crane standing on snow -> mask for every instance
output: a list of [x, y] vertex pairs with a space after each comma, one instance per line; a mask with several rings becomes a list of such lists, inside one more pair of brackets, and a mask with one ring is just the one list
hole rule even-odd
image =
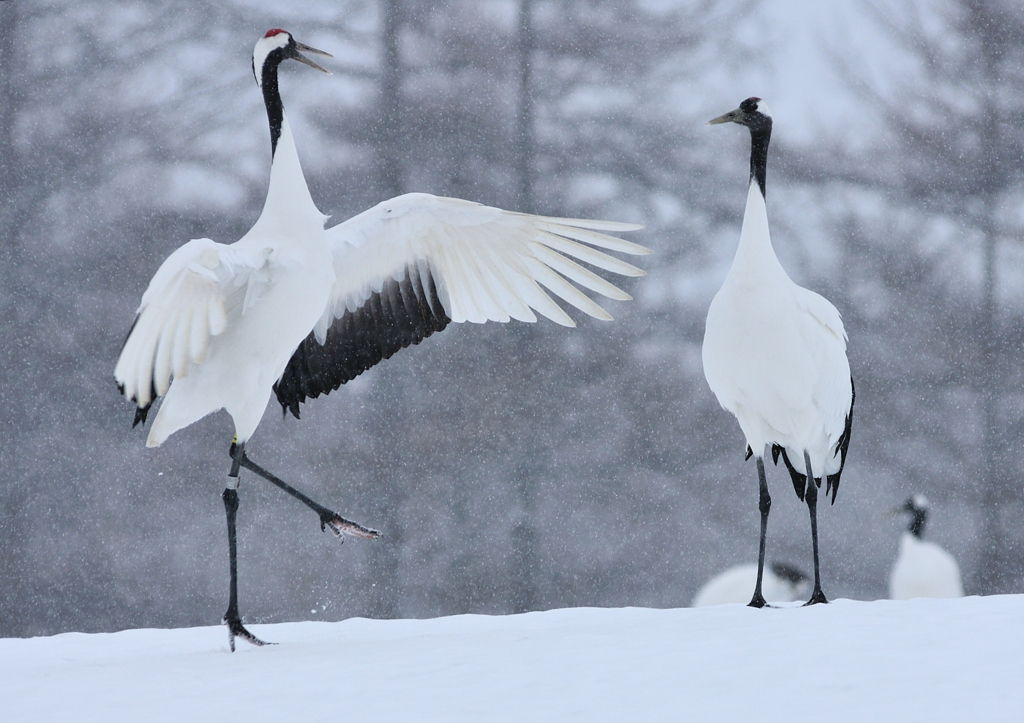
[[532, 309], [566, 327], [575, 323], [537, 284], [593, 317], [610, 320], [608, 313], [565, 279], [612, 299], [627, 300], [629, 295], [567, 257], [625, 276], [641, 276], [644, 271], [592, 247], [637, 255], [650, 250], [598, 232], [640, 229], [639, 225], [540, 217], [504, 211], [461, 200], [412, 193], [386, 201], [329, 230], [309, 194], [278, 88], [278, 65], [290, 58], [330, 73], [301, 53], [329, 54], [296, 42], [288, 32], [274, 28], [255, 44], [252, 69], [264, 99], [271, 131], [272, 161], [267, 199], [258, 221], [242, 239], [228, 246], [206, 239], [192, 240], [167, 257], [149, 284], [116, 366], [115, 377], [124, 395], [137, 405], [135, 423], [144, 422], [156, 397], [164, 396], [146, 443], [157, 447], [175, 432], [224, 407], [236, 425], [232, 461], [223, 498], [227, 517], [230, 561], [230, 598], [225, 619], [232, 651], [236, 635], [258, 646], [264, 643], [244, 628], [238, 611], [235, 521], [239, 470], [243, 467], [269, 480], [312, 508], [335, 534], [372, 538], [379, 534], [321, 506], [249, 460], [244, 447], [259, 424], [273, 391], [284, 409], [299, 417], [299, 403], [332, 391], [393, 353], [445, 328], [449, 322], [537, 321]]
[[897, 559], [891, 571], [889, 585], [890, 599], [903, 600], [922, 597], [931, 598], [943, 598], [964, 597], [964, 592], [959, 565], [949, 553], [936, 544], [922, 539], [929, 506], [928, 500], [922, 494], [915, 494], [908, 499], [904, 505], [894, 510], [894, 514], [908, 513], [911, 517], [909, 527], [902, 535]]
[[773, 118], [766, 104], [760, 98], [748, 98], [735, 110], [711, 120], [709, 124], [733, 122], [747, 127], [751, 135], [750, 181], [739, 245], [726, 279], [710, 305], [702, 351], [704, 375], [722, 407], [736, 416], [747, 443], [747, 457], [755, 456], [759, 480], [761, 522], [757, 581], [749, 606], [760, 607], [767, 605], [762, 592], [767, 522], [771, 504], [763, 463], [765, 448], [770, 446], [776, 464], [781, 453], [798, 497], [807, 503], [810, 517], [814, 568], [814, 587], [808, 604], [828, 602], [820, 586], [816, 506], [822, 476], [834, 502], [849, 443], [855, 391], [846, 354], [846, 336], [839, 312], [828, 300], [792, 282], [779, 262], [772, 247], [765, 204], [766, 165]]

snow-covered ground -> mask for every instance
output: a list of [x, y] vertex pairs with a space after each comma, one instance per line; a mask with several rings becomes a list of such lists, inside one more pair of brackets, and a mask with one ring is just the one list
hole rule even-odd
[[463, 616], [426, 620], [312, 622], [251, 626], [256, 634], [280, 644], [257, 649], [240, 642], [237, 654], [229, 654], [224, 628], [133, 630], [110, 634], [64, 634], [46, 638], [0, 640], [0, 720], [7, 721], [509, 721], [1014, 721], [1024, 720], [1024, 688], [1019, 681], [1024, 647], [1024, 595], [964, 599], [861, 602], [841, 600], [827, 606], [756, 610], [737, 605], [695, 609], [567, 609], [505, 617]]

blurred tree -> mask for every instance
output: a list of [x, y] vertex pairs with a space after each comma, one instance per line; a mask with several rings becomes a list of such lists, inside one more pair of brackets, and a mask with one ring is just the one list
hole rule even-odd
[[526, 213], [533, 213], [533, 170], [535, 149], [534, 130], [534, 84], [532, 80], [533, 55], [537, 40], [532, 18], [534, 0], [519, 0], [516, 44], [519, 80], [516, 121], [515, 152], [515, 162], [518, 187], [516, 209]]
[[[267, 166], [250, 163], [244, 151], [250, 143], [269, 158], [265, 123], [252, 124], [253, 133], [237, 133], [240, 118], [262, 112], [246, 58], [251, 47], [250, 29], [231, 37], [222, 28], [266, 22], [264, 11], [219, 3], [191, 3], [187, 11], [144, 0], [88, 0], [77, 4], [0, 2], [0, 88], [4, 93], [0, 122], [0, 352], [4, 382], [0, 386], [0, 511], [0, 567], [7, 582], [0, 593], [0, 634], [29, 634], [67, 628], [104, 629], [146, 620], [188, 620], [195, 610], [160, 604], [162, 585], [173, 585], [172, 578], [138, 583], [157, 557], [173, 553], [147, 520], [161, 504], [169, 526], [178, 528], [191, 511], [171, 508], [193, 494], [188, 483], [211, 479], [210, 469], [193, 470], [173, 486], [155, 486], [144, 497], [125, 491], [140, 485], [142, 438], [125, 434], [131, 421], [111, 381], [111, 366], [147, 279], [165, 256], [190, 237], [237, 238], [259, 212]], [[181, 462], [197, 458], [195, 447], [184, 444], [172, 453]], [[134, 607], [142, 589], [154, 594], [147, 606]], [[109, 507], [114, 499], [124, 503], [116, 515]], [[115, 542], [127, 526], [134, 533]], [[122, 576], [119, 564], [133, 572]]]
[[[720, 227], [738, 222], [736, 205], [719, 201], [722, 175], [745, 164], [722, 170], [695, 135], [718, 91], [707, 69], [728, 67], [740, 57], [730, 23], [750, 2], [698, 0], [669, 3], [552, 0], [432, 3], [416, 0], [285, 3], [192, 3], [186, 11], [147, 0], [88, 0], [20, 5], [15, 45], [20, 70], [7, 124], [23, 171], [15, 176], [20, 240], [15, 323], [3, 331], [17, 342], [15, 362], [5, 360], [0, 455], [5, 464], [4, 512], [24, 521], [0, 543], [18, 589], [0, 603], [0, 635], [209, 623], [223, 612], [222, 548], [223, 512], [217, 496], [226, 454], [216, 440], [224, 418], [215, 416], [150, 451], [109, 379], [113, 361], [145, 284], [161, 261], [187, 238], [237, 239], [260, 212], [269, 158], [266, 129], [247, 60], [255, 35], [280, 24], [335, 55], [332, 80], [293, 67], [282, 90], [314, 198], [341, 219], [402, 190], [419, 190], [545, 213], [649, 221], [642, 243], [659, 247], [658, 266], [636, 304], [613, 304], [614, 325], [590, 322], [571, 332], [549, 324], [454, 328], [398, 356], [344, 391], [308, 406], [300, 423], [269, 414], [260, 430], [260, 455], [304, 488], [318, 483], [351, 516], [384, 529], [385, 540], [340, 548], [259, 483], [247, 484], [239, 535], [253, 567], [242, 580], [260, 580], [254, 621], [307, 617], [312, 605], [337, 617], [496, 612], [575, 604], [680, 604], [700, 573], [693, 563], [734, 553], [733, 516], [708, 481], [720, 479], [723, 450], [688, 429], [723, 430], [693, 355], [700, 343], [702, 279], [720, 255], [710, 248]], [[522, 201], [520, 130], [532, 128], [530, 200]], [[529, 5], [533, 41], [523, 43], [519, 10]], [[283, 564], [296, 548], [303, 563]]]
[[[509, 593], [510, 608], [513, 613], [529, 612], [538, 608], [540, 595], [539, 586], [538, 532], [536, 525], [538, 489], [551, 461], [541, 431], [540, 420], [534, 417], [529, 427], [530, 433], [524, 444], [526, 449], [535, 451], [521, 456], [511, 476], [518, 508], [518, 519], [514, 520], [510, 536], [510, 570]], [[515, 209], [525, 213], [534, 213], [533, 171], [535, 163], [533, 58], [537, 40], [533, 24], [533, 0], [518, 0], [515, 42], [518, 80], [516, 99], [513, 176], [516, 180]], [[542, 342], [542, 336], [532, 328], [526, 328], [517, 335], [519, 351], [528, 363], [536, 363], [536, 345]]]
[[13, 443], [0, 445], [0, 510], [0, 578], [6, 582], [0, 589], [0, 616], [9, 616], [14, 629], [24, 626], [26, 611], [16, 603], [17, 591], [24, 588], [28, 562], [26, 558], [27, 519], [23, 513], [26, 494], [16, 475], [15, 443], [19, 436], [14, 421], [24, 416], [25, 397], [6, 381], [21, 366], [22, 358], [14, 321], [17, 314], [16, 303], [20, 290], [20, 198], [23, 191], [21, 157], [15, 144], [15, 121], [21, 94], [16, 58], [20, 3], [7, 2], [0, 4], [0, 102], [0, 317], [5, 320], [0, 326], [0, 368], [5, 369], [0, 386], [0, 407], [8, 410], [2, 434]]
[[399, 42], [402, 25], [402, 4], [400, 0], [380, 0], [381, 22], [380, 45], [379, 104], [376, 146], [380, 165], [380, 186], [382, 199], [402, 195], [404, 186], [401, 159], [405, 139], [402, 130], [402, 68], [399, 50]]
[[[700, 151], [690, 131], [679, 129], [679, 112], [663, 103], [667, 94], [683, 89], [709, 57], [724, 65], [737, 56], [718, 53], [727, 20], [747, 4], [701, 2], [651, 9], [642, 3], [527, 1], [510, 2], [433, 4], [408, 1], [404, 5], [402, 142], [409, 188], [555, 215], [640, 218], [659, 202], [694, 204], [705, 222], [718, 223], [727, 215], [699, 188], [718, 173]], [[605, 436], [622, 434], [623, 427], [606, 428], [599, 409], [576, 412], [576, 405], [617, 403], [643, 426], [647, 376], [635, 374], [635, 350], [654, 329], [623, 308], [630, 322], [609, 327], [588, 323], [569, 333], [545, 323], [502, 330], [467, 330], [446, 353], [488, 360], [477, 368], [451, 367], [448, 359], [431, 372], [456, 394], [477, 398], [509, 394], [499, 432], [488, 410], [470, 411], [456, 422], [456, 439], [476, 436], [475, 424], [487, 424], [496, 439], [475, 453], [481, 471], [459, 481], [451, 500], [457, 533], [452, 539], [450, 579], [437, 581], [452, 612], [479, 609], [523, 611], [574, 599], [556, 591], [555, 578], [574, 574], [572, 561], [559, 559], [556, 527], [545, 526], [557, 501], [545, 497], [551, 490], [580, 485], [575, 459], [566, 456], [580, 440], [619, 451], [601, 472], [616, 491], [615, 472], [625, 465], [666, 464], [645, 454], [658, 434], [635, 434], [638, 447], [628, 450]], [[468, 522], [467, 484], [477, 499], [505, 498], [504, 519], [489, 517], [486, 534], [503, 545], [505, 585], [481, 585], [480, 580], [494, 573], [493, 555]], [[699, 343], [700, 327], [678, 306], [666, 320], [682, 321], [685, 338], [668, 342], [669, 347]], [[616, 394], [581, 402], [580, 390], [602, 385], [629, 399], [612, 401]], [[680, 259], [677, 225], [665, 229], [669, 259]], [[438, 450], [424, 449], [423, 470], [444, 466]], [[411, 417], [435, 414], [411, 398]], [[601, 586], [614, 586], [606, 579], [588, 589], [589, 600], [599, 600]], [[686, 449], [673, 449], [673, 471], [680, 470]], [[597, 414], [595, 430], [565, 415], [588, 417]], [[495, 354], [507, 356], [497, 372], [488, 372]], [[604, 505], [621, 491], [602, 492]], [[407, 436], [399, 447], [408, 450], [415, 443]], [[484, 358], [479, 350], [485, 343], [492, 352]], [[489, 467], [498, 477], [481, 479]], [[555, 399], [566, 405], [558, 414]]]
[[[1018, 209], [1024, 198], [1024, 128], [1019, 121], [1024, 108], [1024, 8], [1009, 0], [925, 0], [897, 5], [868, 3], [872, 17], [902, 53], [906, 63], [887, 65], [901, 70], [899, 77], [846, 63], [845, 75], [866, 101], [879, 112], [889, 132], [874, 145], [863, 162], [824, 162], [813, 174], [852, 182], [860, 187], [880, 192], [893, 213], [881, 224], [849, 228], [853, 255], [876, 260], [875, 273], [902, 309], [891, 312], [918, 328], [913, 332], [905, 325], [890, 339], [905, 357], [889, 421], [905, 418], [904, 441], [928, 429], [931, 461], [946, 460], [924, 473], [927, 483], [972, 500], [980, 514], [977, 566], [968, 587], [977, 592], [993, 593], [1019, 589], [1024, 571], [1024, 554], [1019, 521], [1022, 513], [1021, 478], [1011, 451], [1019, 444], [1024, 408], [1021, 392], [1020, 307], [1009, 308], [1000, 300], [1014, 297], [1000, 273], [1009, 252], [1007, 242], [1019, 239], [1023, 230]], [[939, 413], [959, 406], [962, 410], [933, 425], [928, 413], [908, 418], [895, 407], [908, 393], [927, 401]], [[950, 454], [966, 462], [974, 481], [964, 490], [949, 473]], [[976, 414], [978, 434], [965, 434], [960, 419]], [[918, 456], [915, 463], [899, 452], [897, 464], [906, 468], [929, 463]], [[963, 409], [961, 391], [971, 390], [975, 403]], [[853, 240], [862, 233], [877, 234], [872, 241]], [[887, 367], [880, 358], [876, 371]]]

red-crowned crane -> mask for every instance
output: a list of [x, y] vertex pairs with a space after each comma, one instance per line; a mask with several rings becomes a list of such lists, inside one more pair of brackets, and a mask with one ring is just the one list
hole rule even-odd
[[236, 426], [227, 485], [223, 495], [228, 527], [230, 563], [229, 607], [224, 618], [232, 651], [236, 635], [258, 646], [264, 643], [244, 628], [238, 611], [235, 521], [239, 468], [246, 467], [311, 506], [334, 534], [372, 538], [379, 534], [323, 507], [249, 460], [244, 451], [274, 392], [283, 408], [298, 417], [300, 403], [336, 389], [380, 361], [454, 322], [537, 321], [533, 310], [566, 327], [575, 324], [540, 285], [587, 314], [603, 320], [611, 316], [570, 282], [613, 299], [628, 300], [630, 296], [570, 258], [625, 276], [639, 276], [645, 272], [597, 248], [638, 255], [650, 250], [600, 232], [636, 230], [635, 224], [539, 217], [426, 194], [410, 194], [393, 198], [325, 231], [326, 218], [316, 207], [306, 185], [278, 87], [278, 66], [289, 58], [329, 73], [302, 53], [329, 54], [296, 42], [288, 32], [273, 28], [255, 44], [252, 69], [264, 100], [270, 127], [272, 156], [269, 187], [263, 211], [251, 230], [230, 246], [199, 238], [179, 248], [160, 266], [145, 292], [114, 372], [124, 396], [137, 405], [135, 423], [144, 422], [155, 399], [163, 397], [146, 444], [160, 446], [170, 435], [223, 407]]
[[723, 408], [735, 415], [747, 442], [747, 457], [755, 456], [759, 481], [761, 522], [757, 579], [750, 606], [765, 607], [762, 589], [767, 523], [771, 504], [762, 457], [769, 446], [776, 465], [780, 454], [790, 474], [797, 496], [809, 506], [814, 568], [814, 587], [808, 604], [828, 602], [820, 585], [816, 504], [821, 480], [825, 478], [834, 503], [849, 444], [855, 391], [846, 354], [846, 335], [839, 312], [827, 299], [794, 283], [785, 272], [772, 247], [765, 203], [767, 157], [773, 118], [764, 100], [749, 97], [735, 110], [708, 121], [710, 125], [732, 122], [748, 127], [751, 137], [749, 188], [738, 249], [723, 284], [709, 307], [702, 351], [705, 378]]
[[923, 539], [924, 530], [930, 505], [924, 495], [914, 494], [902, 506], [894, 510], [894, 514], [910, 514], [909, 528], [901, 534], [898, 557], [891, 571], [889, 583], [889, 599], [902, 600], [922, 597], [933, 598], [964, 597], [964, 590], [959, 566], [955, 558], [937, 544]]

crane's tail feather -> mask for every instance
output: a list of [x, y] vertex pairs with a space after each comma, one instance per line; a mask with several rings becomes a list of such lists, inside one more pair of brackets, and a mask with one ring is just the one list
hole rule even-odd
[[853, 411], [856, 396], [854, 382], [851, 375], [851, 398], [850, 407], [845, 420], [844, 431], [837, 442], [836, 451], [840, 458], [840, 465], [839, 469], [835, 474], [829, 475], [827, 479], [826, 496], [831, 492], [831, 503], [834, 504], [840, 480], [841, 474], [844, 468], [851, 436]]
[[[773, 463], [777, 466], [780, 454], [786, 467], [789, 472], [797, 496], [802, 503], [805, 499], [805, 495], [807, 482], [807, 478], [806, 474], [797, 471], [792, 464], [788, 456], [784, 447], [774, 444], [772, 447], [772, 453]], [[820, 487], [821, 482], [820, 478], [815, 480], [818, 487]]]

